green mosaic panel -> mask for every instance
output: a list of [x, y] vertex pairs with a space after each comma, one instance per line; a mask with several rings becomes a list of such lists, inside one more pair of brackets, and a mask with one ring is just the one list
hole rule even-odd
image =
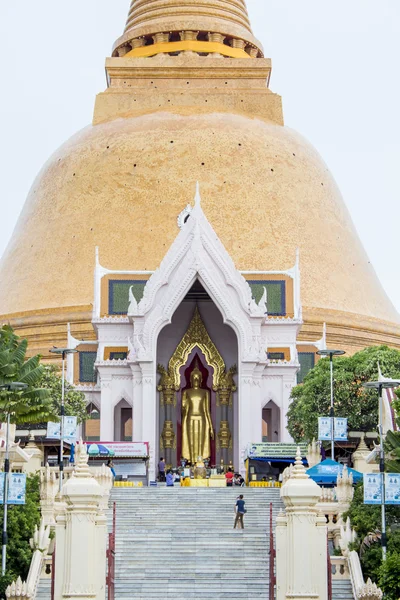
[[97, 375], [94, 368], [94, 364], [97, 356], [97, 352], [79, 352], [79, 381], [85, 383], [95, 383], [97, 379]]
[[299, 384], [303, 383], [304, 378], [308, 373], [315, 365], [315, 353], [303, 353], [299, 352], [298, 354], [300, 365], [300, 370], [297, 376], [297, 383]]
[[272, 316], [284, 316], [286, 313], [286, 281], [259, 281], [252, 280], [248, 282], [251, 288], [252, 294], [256, 302], [258, 304], [264, 294], [264, 286], [267, 290], [267, 304], [268, 314]]
[[284, 353], [280, 352], [269, 352], [268, 355], [268, 359], [271, 360], [284, 360], [285, 358], [285, 357]]
[[109, 314], [114, 315], [122, 315], [127, 314], [129, 306], [129, 291], [132, 285], [134, 296], [139, 303], [143, 296], [145, 286], [148, 281], [142, 281], [134, 280], [130, 281], [118, 280], [109, 280]]
[[126, 360], [127, 358], [127, 352], [110, 352], [110, 360]]

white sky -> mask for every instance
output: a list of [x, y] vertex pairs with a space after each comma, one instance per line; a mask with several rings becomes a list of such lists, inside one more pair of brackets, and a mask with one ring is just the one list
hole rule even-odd
[[[255, 35], [264, 43], [265, 54], [273, 60], [272, 90], [283, 96], [286, 124], [300, 132], [316, 146], [336, 178], [362, 240], [383, 284], [396, 307], [400, 311], [400, 284], [398, 261], [398, 249], [400, 210], [400, 94], [399, 71], [400, 43], [400, 2], [396, 0], [247, 0]], [[95, 94], [105, 88], [104, 61], [114, 41], [122, 33], [130, 0], [0, 0], [0, 54], [2, 62], [0, 104], [0, 256], [5, 248], [34, 177], [50, 154], [71, 135], [91, 121]]]

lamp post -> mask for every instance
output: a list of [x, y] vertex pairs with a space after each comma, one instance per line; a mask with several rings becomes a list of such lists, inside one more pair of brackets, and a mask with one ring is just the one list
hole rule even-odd
[[[6, 561], [7, 537], [8, 502], [9, 473], [10, 469], [9, 458], [9, 439], [10, 417], [10, 413], [8, 410], [7, 415], [6, 438], [6, 449], [4, 467], [4, 477], [3, 500], [3, 522], [2, 545], [2, 569], [1, 571], [3, 577], [6, 571]], [[29, 385], [19, 382], [10, 382], [12, 383], [0, 385], [0, 391], [20, 391], [26, 389]]]
[[333, 369], [333, 356], [345, 355], [345, 351], [341, 350], [329, 349], [317, 350], [317, 354], [321, 356], [329, 356], [330, 362], [330, 407], [331, 429], [331, 456], [332, 460], [336, 460], [334, 455], [335, 451], [334, 430], [334, 392]]
[[62, 388], [61, 405], [60, 440], [60, 444], [59, 467], [59, 490], [61, 493], [63, 482], [63, 472], [64, 468], [63, 459], [64, 446], [63, 442], [64, 434], [64, 427], [65, 405], [65, 360], [67, 355], [72, 353], [76, 353], [78, 351], [75, 349], [67, 348], [63, 348], [53, 347], [50, 351], [50, 353], [61, 355], [62, 359]]
[[400, 386], [400, 381], [390, 380], [392, 381], [372, 381], [364, 383], [363, 386], [368, 389], [374, 389], [378, 391], [379, 395], [379, 422], [378, 429], [380, 440], [380, 466], [381, 488], [381, 508], [382, 530], [381, 534], [382, 554], [382, 560], [386, 561], [387, 549], [386, 518], [385, 495], [385, 478], [384, 474], [385, 468], [385, 455], [383, 433], [383, 394], [382, 396], [383, 389], [388, 389]]

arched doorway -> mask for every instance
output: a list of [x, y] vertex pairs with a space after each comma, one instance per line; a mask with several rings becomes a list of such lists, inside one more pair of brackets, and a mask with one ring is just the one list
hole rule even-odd
[[196, 366], [200, 369], [202, 376], [202, 388], [208, 391], [210, 400], [210, 408], [214, 439], [210, 439], [210, 458], [211, 466], [226, 464], [239, 465], [238, 427], [238, 407], [235, 378], [236, 368], [238, 361], [238, 346], [237, 337], [232, 328], [224, 324], [221, 313], [199, 281], [196, 281], [173, 315], [172, 322], [161, 331], [157, 344], [157, 362], [160, 366], [158, 380], [158, 428], [159, 454], [165, 456], [167, 463], [175, 466], [180, 463], [182, 451], [182, 399], [184, 391], [191, 388], [191, 373]]
[[88, 416], [88, 418], [83, 425], [83, 437], [85, 441], [89, 441], [93, 442], [96, 441], [100, 441], [100, 411], [95, 404], [91, 402], [88, 405], [86, 409]]
[[262, 408], [262, 442], [280, 442], [280, 408], [271, 400]]
[[131, 405], [123, 398], [114, 408], [114, 441], [132, 441], [133, 429], [133, 413]]

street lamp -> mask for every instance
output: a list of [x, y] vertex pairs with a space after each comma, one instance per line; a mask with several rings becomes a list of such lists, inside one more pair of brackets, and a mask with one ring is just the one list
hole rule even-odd
[[368, 389], [374, 389], [378, 391], [379, 395], [379, 421], [378, 430], [380, 438], [380, 466], [381, 488], [381, 507], [382, 529], [381, 535], [382, 553], [382, 558], [384, 562], [386, 560], [387, 548], [386, 522], [385, 491], [385, 478], [384, 474], [385, 468], [385, 455], [383, 433], [383, 397], [382, 393], [383, 389], [388, 389], [400, 386], [400, 381], [390, 380], [392, 381], [372, 381], [364, 383], [363, 386]]
[[330, 362], [330, 407], [331, 429], [331, 456], [332, 460], [335, 460], [334, 453], [335, 448], [334, 433], [334, 396], [333, 373], [333, 356], [345, 355], [345, 351], [341, 350], [329, 349], [325, 349], [317, 351], [317, 355], [324, 356], [329, 356]]
[[[4, 466], [4, 477], [3, 500], [3, 522], [2, 545], [2, 576], [4, 576], [6, 571], [6, 560], [7, 538], [8, 499], [8, 490], [10, 466], [9, 461], [9, 439], [10, 417], [10, 413], [8, 410], [7, 415], [6, 440], [6, 450]], [[27, 388], [27, 384], [19, 382], [13, 382], [0, 385], [0, 391], [9, 391], [7, 392], [16, 391], [14, 392], [21, 391]]]
[[64, 430], [65, 400], [65, 360], [67, 355], [72, 353], [76, 353], [78, 351], [76, 349], [66, 348], [61, 348], [53, 347], [49, 352], [55, 354], [62, 356], [62, 386], [61, 409], [60, 438], [60, 444], [59, 467], [59, 490], [61, 493], [63, 482], [63, 473], [64, 467], [63, 460], [64, 444], [63, 446]]

